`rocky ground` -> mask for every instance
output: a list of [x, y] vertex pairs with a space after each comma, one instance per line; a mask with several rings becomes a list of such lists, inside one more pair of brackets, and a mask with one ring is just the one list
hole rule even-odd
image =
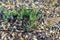
[[[40, 0], [42, 1], [37, 1], [33, 2], [32, 0], [29, 2], [27, 1], [22, 3], [18, 1], [17, 1], [15, 5], [14, 3], [16, 2], [14, 1], [10, 3], [9, 1], [7, 2], [1, 2], [0, 0], [0, 5], [4, 7], [5, 8], [4, 11], [7, 10], [11, 10], [9, 9], [14, 10], [16, 10], [17, 11], [21, 9], [25, 8], [29, 9], [27, 8], [34, 8], [34, 10], [38, 11], [36, 10], [41, 11], [42, 11], [43, 14], [41, 18], [39, 21], [38, 19], [38, 23], [42, 22], [40, 23], [42, 24], [38, 24], [40, 25], [35, 29], [30, 29], [30, 31], [26, 32], [20, 27], [16, 27], [16, 24], [15, 23], [11, 25], [11, 23], [7, 22], [2, 22], [1, 18], [0, 21], [0, 40], [60, 40], [60, 11], [59, 0], [58, 1], [54, 0], [56, 1], [53, 0], [49, 1]], [[21, 21], [20, 24], [18, 25], [21, 25]], [[45, 20], [41, 20], [42, 19], [43, 19]], [[43, 21], [44, 21], [44, 22], [43, 23]], [[13, 26], [12, 27], [12, 25], [13, 25]], [[19, 28], [20, 28], [20, 29], [19, 30]], [[4, 30], [3, 31], [3, 29], [4, 29]]]
[[[7, 30], [7, 28], [4, 30], [1, 28], [1, 25], [0, 26], [0, 40], [60, 40], [60, 22], [59, 22], [53, 26], [50, 27], [44, 26], [43, 25], [38, 28], [31, 30], [33, 31], [24, 32], [24, 30], [20, 29], [18, 31], [17, 27], [16, 29], [14, 25], [12, 28], [11, 28]], [[3, 25], [3, 29], [5, 25], [7, 27], [9, 26], [9, 22], [8, 25], [6, 25], [2, 24]]]

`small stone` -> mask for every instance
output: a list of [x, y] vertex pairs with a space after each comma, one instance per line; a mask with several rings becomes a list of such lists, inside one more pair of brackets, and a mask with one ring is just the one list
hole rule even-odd
[[28, 38], [28, 35], [26, 35], [25, 38]]
[[33, 36], [33, 40], [37, 40], [36, 36]]
[[60, 40], [60, 37], [59, 38]]

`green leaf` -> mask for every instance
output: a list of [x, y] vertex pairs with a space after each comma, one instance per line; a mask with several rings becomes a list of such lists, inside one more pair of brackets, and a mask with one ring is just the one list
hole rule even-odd
[[0, 7], [0, 12], [4, 10], [2, 9], [5, 7], [1, 6]]

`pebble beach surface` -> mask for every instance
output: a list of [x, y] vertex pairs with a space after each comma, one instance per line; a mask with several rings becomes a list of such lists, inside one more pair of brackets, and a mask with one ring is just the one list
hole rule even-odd
[[[48, 0], [50, 1], [46, 0], [8, 0], [10, 1], [6, 0], [0, 0], [0, 6], [1, 8], [2, 5], [3, 9], [0, 8], [1, 10], [0, 11], [0, 40], [60, 40], [60, 0]], [[6, 13], [4, 11], [9, 10], [14, 10], [18, 11], [22, 9], [25, 9], [23, 8], [29, 9], [34, 8], [34, 10], [39, 11], [43, 12], [42, 13], [42, 14], [41, 18], [36, 21], [35, 23], [38, 24], [37, 28], [33, 29], [35, 28], [29, 29], [29, 31], [28, 32], [24, 30], [24, 28], [22, 26], [22, 21], [18, 21], [20, 22], [16, 21], [15, 20], [17, 20], [15, 16], [14, 20], [14, 23], [12, 19], [10, 20], [9, 18], [9, 21], [3, 21], [2, 17], [3, 13]], [[3, 11], [1, 11], [2, 9]], [[23, 21], [24, 21], [24, 20], [23, 19]]]

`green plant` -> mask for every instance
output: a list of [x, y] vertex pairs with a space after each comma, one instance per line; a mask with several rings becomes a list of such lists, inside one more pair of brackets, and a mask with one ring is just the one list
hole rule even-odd
[[13, 16], [17, 15], [17, 12], [14, 10], [10, 11], [12, 10], [7, 10], [4, 12], [3, 19], [4, 21], [8, 21], [9, 18], [13, 18]]
[[17, 15], [19, 15], [21, 19], [25, 20], [23, 23], [24, 26], [22, 26], [26, 29], [24, 30], [27, 30], [33, 27], [33, 28], [36, 27], [36, 24], [33, 23], [41, 17], [41, 12], [37, 11], [35, 11], [32, 9], [22, 9], [22, 11]]
[[[3, 20], [6, 21], [8, 21], [9, 18], [13, 18], [13, 16], [17, 15], [17, 19], [15, 20], [23, 21], [22, 22], [22, 26], [26, 32], [28, 30], [31, 28], [36, 28], [37, 27], [37, 23], [34, 22], [39, 19], [41, 17], [42, 13], [43, 12], [37, 11], [36, 11], [33, 9], [23, 9], [19, 12], [18, 12], [15, 10], [10, 11], [12, 10], [6, 10], [3, 16]], [[23, 20], [21, 20], [21, 19], [22, 19]]]

